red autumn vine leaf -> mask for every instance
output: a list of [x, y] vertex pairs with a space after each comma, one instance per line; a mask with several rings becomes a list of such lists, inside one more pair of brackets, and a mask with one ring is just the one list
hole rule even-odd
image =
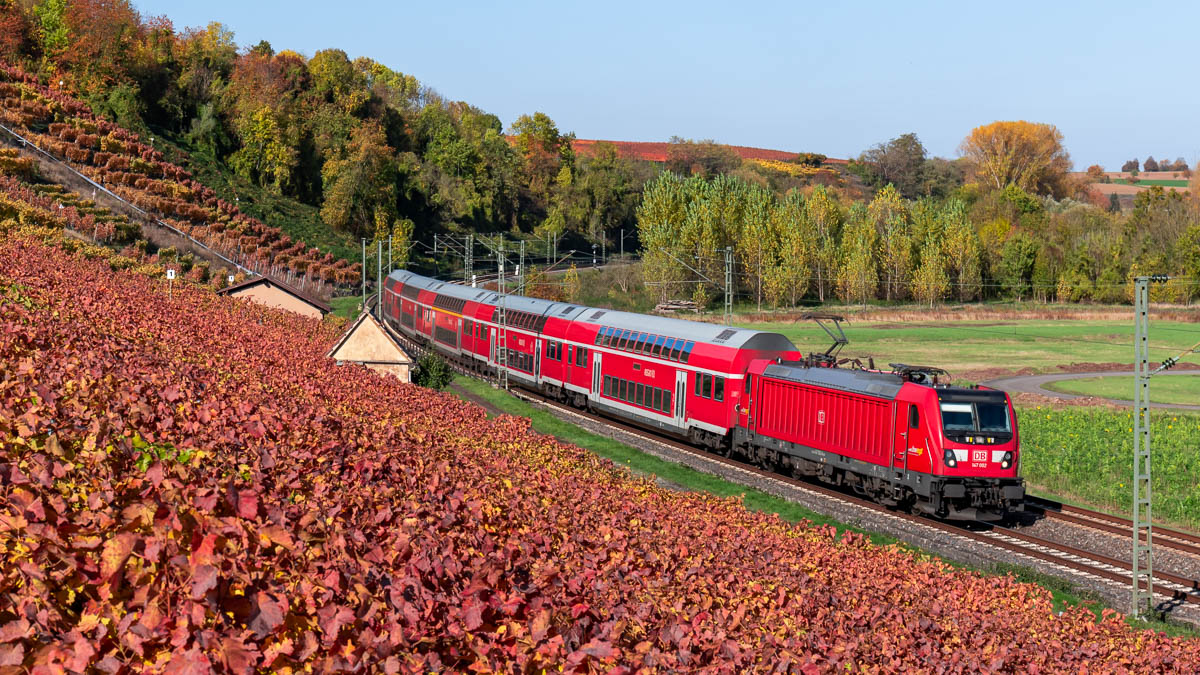
[[[985, 577], [872, 544], [862, 537], [746, 511], [736, 500], [665, 491], [581, 450], [531, 432], [527, 420], [490, 419], [476, 406], [323, 359], [336, 331], [326, 324], [177, 287], [169, 301], [153, 281], [0, 232], [0, 483], [9, 486], [0, 499], [0, 666], [33, 670], [35, 659], [54, 660], [65, 669], [183, 672], [308, 670], [649, 672], [706, 670], [753, 671], [767, 663], [803, 673], [856, 668], [872, 672], [959, 671], [1200, 670], [1200, 648], [1193, 642], [1130, 630], [1115, 613], [1096, 621], [1083, 609], [1056, 615], [1048, 592], [1007, 578]], [[137, 460], [148, 447], [156, 454], [148, 465]]]

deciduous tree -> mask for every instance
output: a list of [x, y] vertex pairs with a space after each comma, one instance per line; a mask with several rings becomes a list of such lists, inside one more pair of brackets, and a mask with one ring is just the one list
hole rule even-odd
[[392, 222], [395, 216], [396, 194], [398, 170], [394, 152], [387, 144], [380, 125], [367, 123], [355, 130], [343, 156], [329, 159], [322, 170], [326, 199], [321, 211], [322, 218], [332, 226], [348, 231], [356, 237], [372, 235], [378, 219], [386, 224]]
[[962, 143], [959, 150], [974, 163], [977, 174], [981, 180], [994, 189], [1001, 189], [1010, 185], [1041, 194], [1051, 193], [1058, 197], [1067, 196], [1067, 175], [1071, 168], [1070, 157], [1063, 146], [1061, 133], [1054, 125], [1022, 121], [1000, 121], [975, 128]]

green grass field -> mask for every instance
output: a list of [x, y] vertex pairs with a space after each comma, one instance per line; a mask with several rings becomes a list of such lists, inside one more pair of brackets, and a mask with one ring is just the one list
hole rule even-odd
[[1130, 183], [1128, 179], [1120, 178], [1111, 179], [1113, 183], [1130, 185], [1131, 184], [1141, 186], [1152, 186], [1173, 187], [1186, 188], [1189, 184], [1189, 180], [1155, 179], [1140, 180], [1135, 183]]
[[[1121, 400], [1132, 400], [1134, 385], [1132, 376], [1120, 376], [1063, 380], [1047, 384], [1045, 388], [1065, 393]], [[1167, 377], [1155, 377], [1151, 384], [1151, 400], [1155, 402], [1177, 404], [1200, 405], [1200, 373], [1184, 375], [1172, 374]]]
[[357, 318], [360, 305], [362, 300], [361, 295], [352, 295], [332, 298], [330, 302], [334, 309], [332, 314], [352, 320]]
[[[939, 366], [954, 373], [970, 370], [997, 368], [1018, 369], [1028, 367], [1038, 371], [1049, 371], [1060, 365], [1075, 363], [1133, 363], [1133, 323], [1130, 309], [1130, 321], [1070, 320], [957, 321], [953, 322], [853, 322], [843, 325], [849, 342], [840, 355], [848, 357], [874, 357], [877, 367], [893, 362]], [[1177, 355], [1200, 340], [1200, 325], [1177, 322], [1154, 321], [1151, 330], [1151, 360], [1158, 360]], [[827, 335], [813, 322], [767, 322], [742, 325], [756, 329], [779, 332], [791, 339], [802, 352], [823, 351], [832, 343]]]

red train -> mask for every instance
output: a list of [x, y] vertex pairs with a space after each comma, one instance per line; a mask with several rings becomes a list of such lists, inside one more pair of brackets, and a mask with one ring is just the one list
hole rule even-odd
[[561, 400], [686, 438], [721, 454], [736, 451], [763, 466], [849, 487], [880, 502], [915, 509], [946, 518], [994, 520], [1021, 509], [1025, 490], [1018, 474], [1019, 442], [1014, 413], [1006, 392], [982, 388], [961, 388], [938, 383], [939, 369], [893, 365], [893, 371], [837, 367], [836, 349], [845, 339], [823, 354], [803, 355], [785, 336], [774, 333], [506, 295], [501, 309], [499, 293], [431, 279], [400, 270], [386, 279], [382, 302], [386, 320], [400, 332], [430, 346], [462, 366], [486, 374], [506, 367], [510, 381]]

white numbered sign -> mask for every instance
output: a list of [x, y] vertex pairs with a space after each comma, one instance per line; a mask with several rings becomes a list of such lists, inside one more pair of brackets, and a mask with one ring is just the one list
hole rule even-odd
[[173, 269], [168, 269], [166, 273], [167, 274], [167, 278], [168, 280], [172, 280], [176, 278], [176, 271]]

